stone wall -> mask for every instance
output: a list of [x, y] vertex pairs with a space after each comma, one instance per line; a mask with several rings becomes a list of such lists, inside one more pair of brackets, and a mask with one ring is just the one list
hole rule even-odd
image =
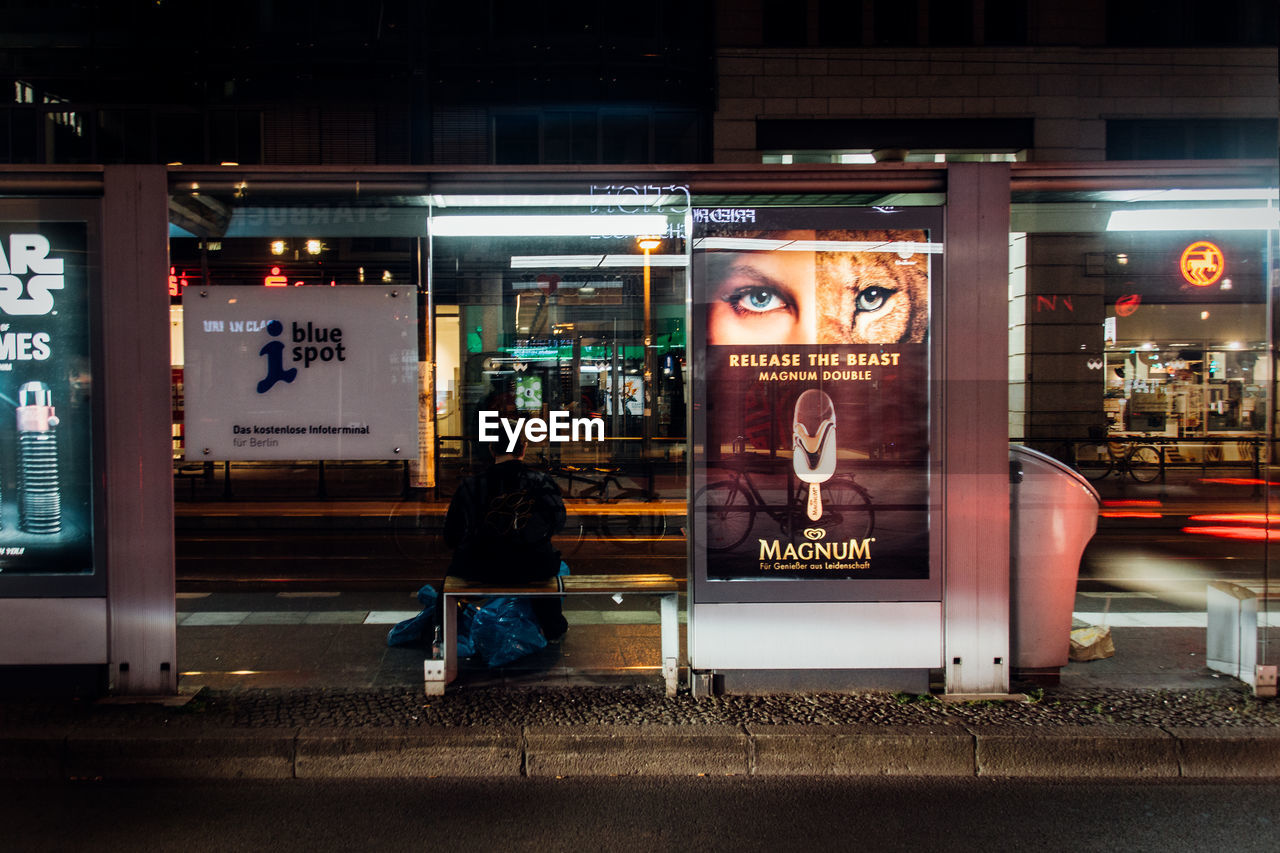
[[1277, 87], [1277, 54], [1273, 48], [1230, 48], [1132, 49], [1052, 46], [997, 48], [884, 48], [812, 49], [721, 48], [717, 53], [718, 100], [714, 116], [714, 161], [718, 163], [759, 163], [755, 134], [758, 119], [1033, 118], [1036, 144], [1028, 159], [1043, 161], [1099, 161], [1105, 159], [1105, 123], [1106, 119], [1164, 118], [1276, 118], [1280, 111]]

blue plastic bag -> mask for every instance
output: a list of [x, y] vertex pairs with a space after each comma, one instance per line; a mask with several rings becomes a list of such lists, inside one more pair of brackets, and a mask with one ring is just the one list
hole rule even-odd
[[389, 630], [386, 643], [390, 646], [411, 646], [421, 643], [424, 637], [429, 637], [436, 622], [435, 618], [438, 593], [429, 583], [418, 590], [417, 597], [424, 609], [415, 617], [399, 622]]
[[479, 608], [475, 603], [467, 602], [458, 608], [456, 628], [456, 637], [455, 642], [457, 658], [464, 658], [475, 655], [475, 648], [471, 638], [472, 625]]
[[[545, 647], [547, 642], [533, 614], [531, 603], [528, 599], [513, 597], [496, 597], [489, 600], [475, 610], [469, 634], [475, 652], [490, 667], [502, 666]], [[459, 654], [461, 655], [461, 641], [463, 633], [460, 625], [459, 636]]]

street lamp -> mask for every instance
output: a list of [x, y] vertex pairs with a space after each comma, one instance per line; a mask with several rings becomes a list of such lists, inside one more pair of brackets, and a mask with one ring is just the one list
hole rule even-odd
[[660, 246], [661, 238], [656, 235], [645, 235], [637, 237], [637, 244], [644, 252], [643, 280], [643, 312], [644, 372], [643, 446], [647, 465], [651, 425], [653, 390], [652, 346], [650, 252]]

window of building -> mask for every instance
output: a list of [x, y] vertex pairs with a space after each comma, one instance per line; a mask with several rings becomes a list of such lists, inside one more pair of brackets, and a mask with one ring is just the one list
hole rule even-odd
[[632, 164], [651, 162], [649, 139], [650, 122], [648, 114], [636, 113], [606, 113], [601, 114], [600, 120], [601, 134], [601, 161], [607, 163]]
[[573, 111], [549, 112], [543, 116], [544, 147], [542, 162], [549, 164], [566, 164], [594, 162], [598, 145], [597, 136], [596, 117], [593, 111]]
[[764, 0], [762, 12], [762, 26], [763, 44], [768, 47], [801, 46], [807, 44], [808, 30], [807, 4], [788, 0]]
[[984, 10], [984, 43], [990, 45], [1016, 46], [1028, 44], [1028, 0], [985, 0]]
[[860, 3], [853, 3], [846, 0], [819, 0], [818, 9], [818, 27], [817, 42], [819, 46], [842, 47], [854, 47], [862, 45], [864, 32], [862, 7]]
[[874, 42], [877, 46], [909, 46], [918, 44], [918, 8], [916, 2], [903, 2], [903, 0], [873, 0], [873, 8], [874, 22], [873, 26]]
[[703, 126], [697, 110], [659, 109], [615, 109], [595, 110], [495, 111], [493, 115], [493, 162], [498, 164], [685, 163], [698, 161], [702, 153]]
[[928, 37], [930, 46], [956, 46], [973, 44], [974, 13], [972, 0], [928, 0]]
[[534, 164], [540, 162], [539, 130], [540, 124], [538, 115], [523, 113], [496, 114], [493, 120], [494, 162], [498, 164], [520, 165], [525, 164]]
[[104, 163], [143, 163], [154, 162], [152, 144], [153, 136], [150, 113], [142, 109], [103, 109], [97, 113], [97, 159]]
[[542, 35], [545, 20], [549, 17], [543, 4], [526, 0], [495, 0], [494, 7], [490, 20], [495, 37], [525, 39]]
[[35, 163], [43, 161], [38, 145], [38, 128], [39, 116], [35, 110], [26, 108], [16, 108], [7, 111], [8, 119], [7, 156], [3, 162], [18, 163]]
[[1123, 46], [1260, 46], [1277, 44], [1277, 5], [1267, 0], [1224, 0], [1214, 3], [1210, 10], [1196, 0], [1108, 0], [1106, 11], [1106, 37], [1108, 45]]
[[158, 160], [165, 163], [177, 163], [192, 164], [208, 162], [204, 150], [205, 146], [204, 115], [197, 112], [158, 112], [156, 124], [156, 135]]
[[1275, 119], [1224, 119], [1198, 118], [1193, 121], [1181, 119], [1113, 119], [1106, 122], [1107, 146], [1107, 160], [1183, 159], [1274, 159], [1277, 148], [1277, 127]]
[[257, 111], [236, 110], [212, 111], [209, 116], [209, 158], [212, 163], [231, 162], [243, 164], [256, 164], [262, 162], [262, 139], [261, 116]]
[[654, 113], [654, 152], [653, 161], [657, 163], [689, 163], [700, 162], [703, 158], [700, 146], [700, 134], [701, 122], [698, 114], [692, 111], [659, 111]]
[[94, 161], [92, 111], [74, 109], [68, 105], [64, 108], [48, 108], [44, 111], [45, 123], [44, 133], [49, 162], [64, 163], [89, 163]]

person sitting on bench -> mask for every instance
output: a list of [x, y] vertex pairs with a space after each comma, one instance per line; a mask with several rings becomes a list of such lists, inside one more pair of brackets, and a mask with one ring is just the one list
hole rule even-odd
[[[552, 546], [552, 536], [563, 528], [567, 517], [558, 485], [547, 474], [530, 468], [522, 462], [527, 444], [522, 434], [510, 453], [496, 452], [492, 467], [463, 481], [451, 502], [445, 520], [444, 542], [454, 549], [448, 575], [479, 582], [517, 584], [555, 577], [562, 573], [561, 553]], [[538, 597], [531, 600], [532, 609], [545, 637], [551, 642], [563, 636], [567, 628], [559, 597]]]

